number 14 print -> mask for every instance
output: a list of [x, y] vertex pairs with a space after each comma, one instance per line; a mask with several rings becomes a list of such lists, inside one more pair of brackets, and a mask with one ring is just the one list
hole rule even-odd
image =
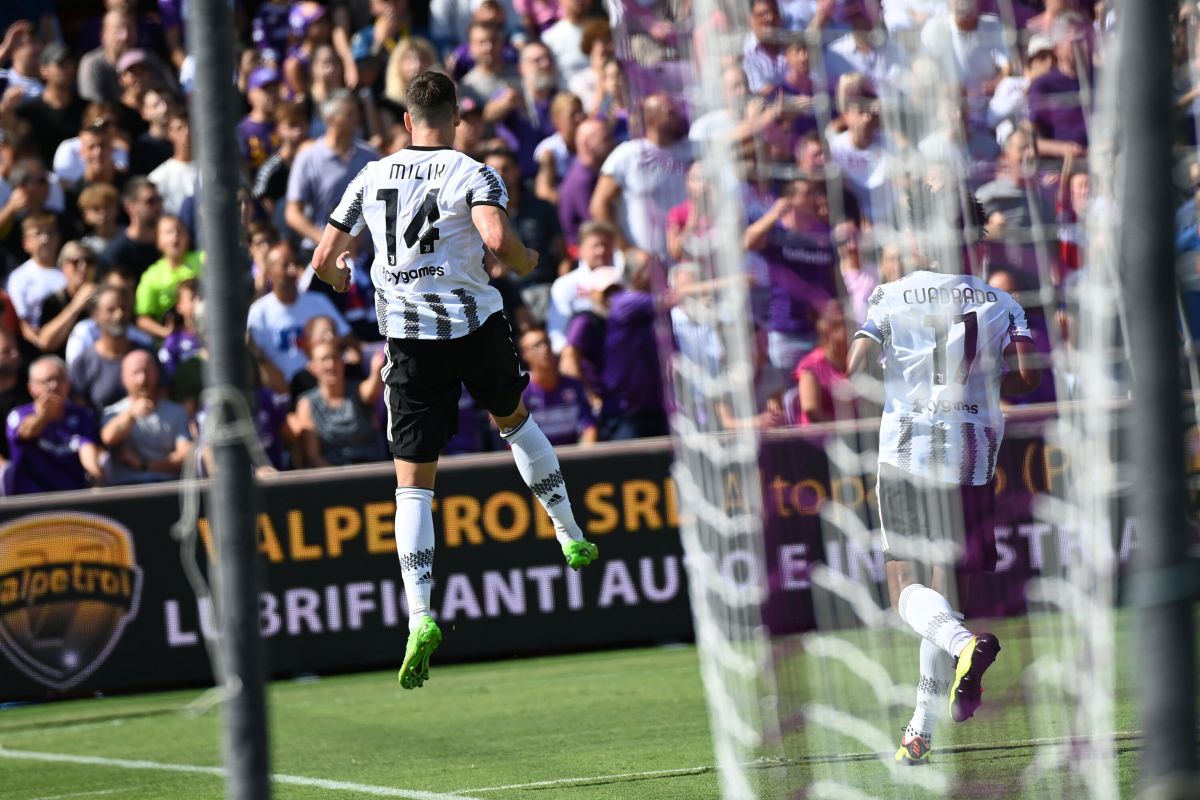
[[[422, 203], [404, 231], [404, 243], [409, 248], [420, 242], [420, 254], [429, 254], [434, 252], [436, 242], [440, 237], [440, 231], [432, 224], [440, 220], [440, 210], [438, 206], [439, 189], [431, 189], [426, 195]], [[385, 203], [385, 209], [387, 252], [389, 266], [395, 266], [397, 247], [396, 239], [399, 190], [394, 188], [377, 190], [377, 199]], [[427, 221], [431, 226], [423, 234], [421, 230]]]

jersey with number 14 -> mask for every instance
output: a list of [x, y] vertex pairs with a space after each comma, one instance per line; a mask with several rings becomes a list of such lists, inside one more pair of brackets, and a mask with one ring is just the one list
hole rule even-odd
[[489, 282], [484, 266], [484, 245], [472, 221], [471, 210], [476, 205], [492, 205], [504, 209], [509, 201], [505, 185], [496, 171], [451, 148], [412, 146], [369, 164], [354, 178], [328, 220], [330, 225], [356, 236], [365, 225], [370, 230], [375, 254], [371, 274], [375, 287], [378, 323], [383, 337], [406, 339], [455, 339], [476, 331], [490, 315], [502, 309], [501, 295]]
[[1000, 386], [1007, 366], [1002, 354], [1013, 340], [1031, 338], [1022, 307], [1008, 294], [970, 275], [946, 275], [919, 270], [896, 282], [879, 286], [869, 300], [867, 318], [857, 335], [870, 337], [882, 345], [885, 401], [881, 425], [879, 461], [934, 481], [981, 486], [992, 479], [1005, 422], [1000, 406]]

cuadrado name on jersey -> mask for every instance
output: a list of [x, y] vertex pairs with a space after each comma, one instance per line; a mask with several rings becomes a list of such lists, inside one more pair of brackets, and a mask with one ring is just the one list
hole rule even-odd
[[898, 281], [879, 286], [869, 300], [867, 318], [856, 335], [872, 338], [882, 346], [885, 399], [880, 438], [880, 462], [932, 480], [963, 485], [982, 485], [992, 480], [1005, 420], [1000, 407], [1000, 386], [1006, 369], [1005, 350], [1013, 341], [1031, 338], [1023, 309], [1011, 296], [973, 276], [917, 271]]

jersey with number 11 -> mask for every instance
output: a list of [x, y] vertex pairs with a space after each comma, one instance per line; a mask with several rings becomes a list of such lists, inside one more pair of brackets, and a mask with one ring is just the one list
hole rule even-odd
[[1000, 386], [1006, 369], [1005, 350], [1013, 340], [1031, 338], [1022, 307], [1009, 295], [972, 276], [917, 271], [898, 281], [879, 286], [869, 300], [867, 318], [857, 335], [872, 338], [882, 345], [885, 400], [880, 436], [880, 462], [940, 482], [978, 486], [991, 481], [1005, 424], [1000, 405]]
[[386, 337], [409, 339], [455, 339], [475, 331], [490, 315], [502, 309], [501, 295], [490, 283], [484, 265], [484, 245], [472, 221], [471, 210], [475, 205], [490, 205], [505, 209], [509, 200], [505, 185], [496, 171], [451, 148], [412, 146], [367, 165], [352, 181], [328, 221], [334, 227], [357, 236], [364, 226], [369, 229], [375, 252], [371, 275], [375, 290], [380, 333]]

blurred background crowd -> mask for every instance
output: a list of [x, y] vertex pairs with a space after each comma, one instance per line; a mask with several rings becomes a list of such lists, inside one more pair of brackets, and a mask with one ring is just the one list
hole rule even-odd
[[[368, 237], [361, 238], [350, 292], [331, 294], [306, 265], [328, 215], [363, 164], [407, 146], [403, 112], [407, 83], [427, 68], [446, 72], [459, 86], [461, 120], [455, 146], [498, 170], [509, 188], [509, 216], [542, 263], [522, 279], [489, 262], [532, 379], [525, 401], [555, 445], [667, 434], [663, 360], [671, 348], [709, 348], [718, 366], [723, 357], [695, 321], [722, 286], [704, 278], [714, 244], [716, 190], [698, 156], [716, 144], [740, 160], [741, 226], [756, 343], [754, 415], [717, 404], [721, 426], [763, 429], [831, 420], [849, 341], [877, 284], [897, 279], [912, 255], [892, 185], [917, 160], [925, 183], [961, 182], [982, 201], [982, 218], [963, 265], [1028, 298], [1030, 320], [1042, 341], [1072, 342], [1070, 285], [1089, 260], [1086, 223], [1098, 200], [1088, 162], [1113, 156], [1089, 147], [1089, 120], [1107, 32], [1119, 22], [1110, 2], [1044, 0], [744, 0], [698, 22], [690, 0], [431, 0], [332, 0], [328, 3], [237, 0], [237, 84], [245, 109], [238, 126], [250, 309], [246, 341], [257, 362], [256, 419], [267, 459], [278, 470], [385, 460], [380, 349]], [[103, 10], [68, 0], [9, 0], [0, 11], [0, 404], [6, 428], [0, 446], [3, 491], [21, 493], [174, 479], [189, 462], [203, 470], [204, 254], [189, 100], [195, 73], [179, 0], [106, 0]], [[1200, 170], [1194, 161], [1200, 80], [1196, 5], [1185, 1], [1178, 18], [1176, 46], [1180, 207], [1175, 221], [1185, 306], [1196, 307]], [[686, 102], [696, 78], [690, 46], [708, 31], [738, 34], [736, 53], [718, 52], [722, 99], [704, 112]], [[503, 444], [465, 393], [449, 454], [499, 449]], [[1025, 402], [1048, 401], [1070, 391], [1070, 364], [1054, 364], [1059, 374]]]

